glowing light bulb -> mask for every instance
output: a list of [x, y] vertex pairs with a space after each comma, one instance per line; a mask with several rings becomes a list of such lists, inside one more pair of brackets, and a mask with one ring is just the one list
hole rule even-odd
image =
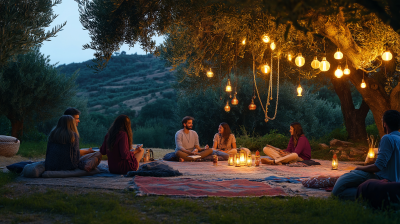
[[242, 41], [242, 44], [245, 45], [246, 43], [246, 39], [245, 37]]
[[232, 100], [231, 99], [231, 104], [234, 105], [238, 105], [238, 101], [239, 102], [236, 97], [236, 94]]
[[337, 51], [334, 55], [334, 58], [338, 60], [342, 59], [343, 57], [343, 53], [339, 50], [341, 49], [337, 49]]
[[347, 63], [346, 65], [343, 73], [346, 75], [349, 75], [350, 73], [350, 68], [349, 70]]
[[224, 108], [225, 111], [228, 112], [230, 111], [230, 107], [228, 101], [226, 105]]
[[323, 57], [322, 61], [320, 63], [320, 67], [319, 67], [321, 71], [328, 71], [330, 67], [330, 64], [327, 60], [326, 62], [326, 57]]
[[311, 67], [314, 69], [319, 69], [320, 63], [317, 58], [317, 56], [315, 56], [313, 61], [311, 63]]
[[209, 72], [208, 70], [207, 72], [207, 76], [208, 78], [212, 78], [214, 75], [212, 71], [211, 72], [211, 67]]
[[362, 79], [361, 88], [366, 88], [366, 84], [364, 80], [365, 79]]
[[248, 110], [256, 110], [256, 105], [254, 103], [254, 99], [252, 99], [252, 101], [248, 108], [250, 109]]
[[289, 52], [288, 56], [288, 60], [291, 61], [292, 61], [292, 56]]
[[302, 96], [302, 90], [303, 90], [300, 84], [299, 85], [297, 88], [298, 95], [296, 96]]
[[232, 90], [231, 84], [229, 78], [228, 81], [226, 88], [226, 92], [231, 92]]
[[299, 53], [297, 57], [295, 59], [295, 63], [298, 67], [302, 67], [305, 63], [305, 60], [301, 53]]
[[390, 51], [386, 50], [382, 55], [382, 60], [386, 61], [390, 61], [392, 59], [392, 55]]
[[269, 43], [270, 39], [268, 35], [266, 34], [264, 35], [263, 35], [262, 39], [264, 43]]
[[266, 64], [262, 66], [261, 65], [261, 69], [262, 73], [267, 74], [270, 72], [270, 67]]
[[275, 50], [276, 46], [274, 42], [272, 42], [270, 46], [271, 50]]
[[340, 64], [335, 72], [335, 76], [338, 78], [341, 78], [343, 75], [343, 70], [342, 72], [341, 67]]

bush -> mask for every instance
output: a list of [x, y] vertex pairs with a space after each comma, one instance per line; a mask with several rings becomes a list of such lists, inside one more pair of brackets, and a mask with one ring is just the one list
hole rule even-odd
[[165, 146], [166, 134], [167, 130], [165, 126], [157, 125], [153, 126], [147, 125], [145, 126], [138, 126], [134, 132], [133, 137], [133, 141], [138, 144], [143, 144], [144, 147], [149, 148], [147, 147], [164, 148]]
[[290, 139], [289, 137], [277, 133], [276, 130], [272, 130], [267, 134], [261, 137], [256, 135], [249, 136], [245, 129], [242, 126], [242, 131], [244, 134], [236, 138], [237, 147], [244, 147], [249, 149], [254, 152], [254, 151], [259, 150], [257, 151], [262, 152], [264, 147], [268, 144], [277, 147], [281, 149], [286, 149]]
[[366, 130], [368, 135], [371, 136], [369, 135], [379, 136], [379, 132], [376, 124], [374, 123], [372, 124], [367, 126]]

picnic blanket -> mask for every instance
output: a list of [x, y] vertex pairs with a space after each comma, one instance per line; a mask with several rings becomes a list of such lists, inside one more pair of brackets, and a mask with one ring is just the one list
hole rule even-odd
[[164, 177], [168, 177], [179, 176], [183, 175], [179, 171], [174, 169], [170, 166], [164, 162], [160, 161], [157, 161], [145, 164], [144, 164], [139, 167], [138, 171], [130, 171], [125, 175], [126, 177], [141, 176], [145, 176]]
[[134, 182], [138, 191], [138, 196], [153, 195], [185, 196], [188, 197], [203, 197], [207, 196], [224, 197], [248, 197], [271, 196], [286, 196], [287, 194], [279, 187], [272, 187], [265, 183], [250, 181], [246, 179], [242, 179], [223, 181], [207, 181], [188, 178], [166, 179], [168, 178], [148, 177], [138, 176], [134, 178]]

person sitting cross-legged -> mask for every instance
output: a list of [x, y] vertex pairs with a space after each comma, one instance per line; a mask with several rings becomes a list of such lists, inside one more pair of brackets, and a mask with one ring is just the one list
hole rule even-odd
[[193, 161], [197, 160], [188, 156], [193, 155], [197, 155], [202, 156], [198, 159], [201, 159], [211, 154], [214, 151], [206, 145], [204, 149], [200, 148], [199, 144], [199, 140], [198, 136], [196, 132], [192, 130], [194, 118], [189, 116], [183, 117], [182, 124], [183, 128], [176, 133], [175, 137], [175, 141], [176, 145], [175, 154], [180, 160], [187, 161]]
[[332, 191], [332, 195], [336, 196], [342, 199], [355, 200], [357, 192], [357, 187], [364, 182], [370, 179], [385, 179], [391, 182], [400, 182], [400, 131], [399, 133], [400, 126], [400, 112], [395, 110], [388, 110], [383, 114], [382, 123], [385, 134], [381, 139], [379, 146], [379, 152], [375, 163], [367, 166], [356, 167], [356, 169], [342, 175], [337, 181]]
[[283, 163], [290, 163], [305, 160], [311, 160], [311, 148], [308, 140], [305, 136], [303, 130], [299, 122], [295, 122], [290, 125], [290, 129], [291, 137], [287, 148], [285, 151], [275, 147], [268, 145], [263, 149], [264, 153], [273, 159], [272, 160], [265, 158], [261, 159], [262, 164], [281, 165]]
[[[213, 145], [213, 155], [217, 155], [222, 157], [226, 160], [228, 160], [229, 156], [229, 154], [235, 154], [237, 153], [236, 142], [235, 136], [232, 134], [230, 128], [228, 124], [224, 122], [223, 122], [219, 125], [218, 129], [218, 133], [214, 134]], [[250, 150], [246, 148], [242, 148], [248, 155], [250, 152]]]

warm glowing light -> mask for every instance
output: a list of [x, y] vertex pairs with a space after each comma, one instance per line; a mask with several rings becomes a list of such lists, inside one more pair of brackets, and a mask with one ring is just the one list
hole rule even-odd
[[302, 96], [302, 90], [303, 90], [300, 84], [299, 85], [297, 88], [298, 95], [296, 96]]
[[234, 156], [236, 155], [232, 154], [229, 154], [228, 164], [229, 166], [233, 166], [234, 164], [234, 160], [235, 160]]
[[386, 61], [390, 61], [392, 59], [392, 55], [390, 51], [386, 50], [382, 55], [382, 60]]
[[230, 107], [228, 101], [226, 105], [224, 108], [225, 111], [228, 112], [230, 111]]
[[212, 78], [214, 75], [214, 74], [211, 69], [210, 67], [210, 71], [207, 71], [207, 76], [208, 78]]
[[295, 63], [298, 67], [302, 67], [305, 63], [305, 60], [301, 53], [299, 53], [297, 57], [295, 59]]
[[240, 156], [238, 152], [236, 155], [235, 153], [235, 167], [240, 167], [241, 165], [240, 160]]
[[334, 55], [334, 58], [338, 60], [342, 59], [343, 57], [343, 53], [339, 50], [341, 49], [337, 49], [337, 51]]
[[334, 154], [332, 160], [332, 170], [337, 170], [338, 168], [338, 160], [336, 154]]
[[252, 166], [252, 157], [250, 153], [247, 155], [247, 166], [250, 167]]
[[288, 60], [291, 61], [292, 61], [292, 56], [289, 52], [288, 56]]
[[320, 63], [317, 58], [317, 56], [315, 56], [313, 61], [311, 63], [311, 67], [314, 69], [319, 69]]
[[327, 60], [326, 62], [326, 57], [323, 57], [322, 61], [320, 63], [320, 67], [319, 67], [321, 71], [328, 71], [330, 67], [330, 64]]
[[263, 35], [262, 39], [264, 43], [269, 43], [270, 39], [268, 35], [266, 34], [264, 35]]
[[346, 65], [343, 73], [346, 75], [349, 75], [350, 73], [350, 68], [349, 70], [347, 63]]
[[226, 92], [231, 92], [232, 90], [231, 84], [229, 78], [228, 81], [226, 88]]
[[364, 80], [365, 79], [362, 79], [361, 88], [366, 88], [366, 84]]
[[369, 148], [368, 157], [368, 158], [373, 159], [375, 158], [375, 155], [374, 148]]
[[234, 105], [238, 105], [238, 101], [239, 102], [236, 97], [236, 94], [232, 100], [231, 99], [231, 104]]
[[246, 153], [243, 149], [239, 149], [239, 152], [238, 153], [240, 157], [240, 164], [241, 166], [245, 166], [246, 164], [247, 158]]
[[335, 72], [335, 76], [338, 78], [341, 78], [343, 75], [343, 70], [342, 72], [341, 67], [340, 64]]
[[275, 50], [276, 46], [274, 42], [272, 42], [270, 46], [271, 50]]
[[251, 103], [248, 108], [250, 109], [248, 110], [256, 110], [256, 105], [254, 103], [254, 99], [252, 99]]
[[242, 41], [242, 44], [245, 45], [246, 43], [246, 39], [245, 37]]
[[270, 70], [270, 66], [269, 68], [268, 64], [264, 64], [266, 65], [262, 65], [261, 68], [261, 72], [265, 74], [269, 74]]

